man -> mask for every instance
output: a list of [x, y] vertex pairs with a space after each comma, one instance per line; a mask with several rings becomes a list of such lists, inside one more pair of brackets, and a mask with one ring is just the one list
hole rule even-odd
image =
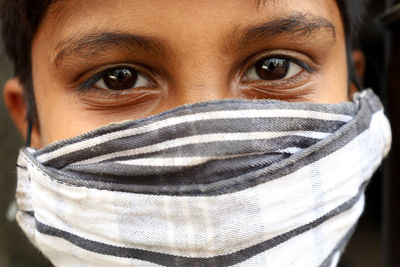
[[[360, 89], [354, 66], [363, 67], [362, 57], [358, 52], [351, 53], [351, 43], [363, 2], [321, 1], [308, 0], [296, 1], [141, 1], [87, 1], [70, 0], [66, 1], [2, 1], [3, 33], [8, 51], [16, 65], [16, 78], [9, 80], [4, 89], [5, 102], [20, 132], [25, 133], [30, 147], [22, 152], [18, 163], [19, 173], [19, 222], [29, 237], [54, 264], [66, 266], [85, 264], [92, 266], [159, 264], [185, 266], [234, 265], [311, 266], [335, 264], [362, 209], [362, 193], [371, 174], [387, 151], [390, 144], [389, 128], [378, 101], [372, 92], [354, 93]], [[361, 178], [332, 181], [334, 177], [345, 173]], [[366, 149], [344, 161], [342, 156], [356, 149]], [[366, 165], [354, 167], [351, 163], [357, 155]]]

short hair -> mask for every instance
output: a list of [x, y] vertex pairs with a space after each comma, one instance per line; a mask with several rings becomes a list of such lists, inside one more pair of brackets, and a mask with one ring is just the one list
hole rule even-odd
[[[20, 81], [24, 87], [25, 93], [25, 99], [27, 107], [28, 120], [34, 124], [38, 123], [34, 96], [31, 59], [31, 48], [33, 39], [44, 16], [49, 7], [58, 0], [0, 0], [0, 14], [2, 34], [5, 50], [8, 55], [14, 64], [14, 74]], [[345, 28], [349, 71], [349, 81], [358, 85], [359, 82], [354, 70], [350, 54], [353, 47], [356, 42], [366, 9], [368, 0], [336, 0], [341, 13]]]

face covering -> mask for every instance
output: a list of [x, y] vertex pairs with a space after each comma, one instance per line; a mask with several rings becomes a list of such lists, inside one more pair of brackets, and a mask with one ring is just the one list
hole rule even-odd
[[370, 178], [388, 152], [391, 141], [390, 126], [383, 112], [381, 103], [371, 90], [356, 94], [353, 101], [337, 104], [290, 103], [278, 101], [224, 100], [186, 105], [152, 117], [109, 125], [78, 137], [58, 142], [38, 150], [30, 148], [22, 149], [18, 160], [17, 221], [33, 244], [56, 266], [313, 266], [335, 266], [364, 208], [364, 192]]

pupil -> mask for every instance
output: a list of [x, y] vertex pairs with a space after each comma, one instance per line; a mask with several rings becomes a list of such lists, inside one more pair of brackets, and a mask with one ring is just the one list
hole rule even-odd
[[136, 72], [129, 69], [115, 69], [110, 71], [105, 75], [104, 80], [105, 84], [109, 89], [114, 90], [124, 90], [132, 88], [135, 84], [137, 80], [138, 76]]
[[286, 76], [288, 72], [289, 68], [289, 61], [284, 59], [275, 58], [272, 58], [268, 59], [262, 60], [257, 63], [256, 64], [256, 71], [260, 78], [264, 80], [277, 80], [284, 79]]

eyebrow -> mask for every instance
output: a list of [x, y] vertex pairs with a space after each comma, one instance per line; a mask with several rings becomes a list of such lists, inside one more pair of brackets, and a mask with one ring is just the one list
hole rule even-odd
[[[158, 56], [163, 56], [167, 61], [173, 54], [173, 50], [166, 40], [161, 39], [149, 36], [139, 35], [123, 32], [100, 32], [97, 30], [86, 34], [78, 33], [60, 42], [56, 47], [56, 55], [54, 59], [54, 63], [56, 67], [65, 59], [71, 57], [90, 57], [95, 55], [100, 52], [104, 52], [112, 49], [116, 49], [124, 51], [130, 50], [141, 49], [151, 54]], [[224, 39], [229, 41], [221, 46], [225, 51], [238, 50], [246, 47], [253, 42], [275, 38], [284, 35], [290, 39], [295, 40], [302, 38], [317, 38], [321, 32], [327, 32], [331, 34], [332, 41], [336, 41], [336, 28], [330, 21], [324, 18], [308, 14], [294, 14], [290, 16], [273, 20], [262, 24], [249, 26], [242, 30], [240, 26], [235, 27], [228, 38]]]
[[284, 35], [293, 40], [301, 38], [313, 38], [317, 37], [317, 33], [327, 32], [331, 34], [331, 40], [336, 42], [336, 27], [330, 21], [325, 18], [308, 14], [295, 14], [285, 18], [281, 18], [259, 25], [251, 26], [240, 33], [238, 38], [236, 36], [237, 34], [237, 30], [233, 30], [232, 36], [233, 40], [238, 39], [237, 43], [238, 48], [244, 47], [253, 42], [260, 39], [273, 38], [279, 35]]
[[78, 33], [60, 42], [56, 47], [55, 51], [57, 51], [54, 60], [55, 66], [58, 66], [63, 59], [73, 56], [80, 56], [82, 57], [93, 56], [100, 52], [112, 49], [125, 50], [138, 49], [142, 49], [152, 54], [159, 55], [165, 55], [167, 58], [171, 53], [172, 49], [170, 49], [166, 41], [161, 40], [157, 38], [131, 34], [123, 32], [104, 32], [94, 31], [94, 32], [83, 34]]

